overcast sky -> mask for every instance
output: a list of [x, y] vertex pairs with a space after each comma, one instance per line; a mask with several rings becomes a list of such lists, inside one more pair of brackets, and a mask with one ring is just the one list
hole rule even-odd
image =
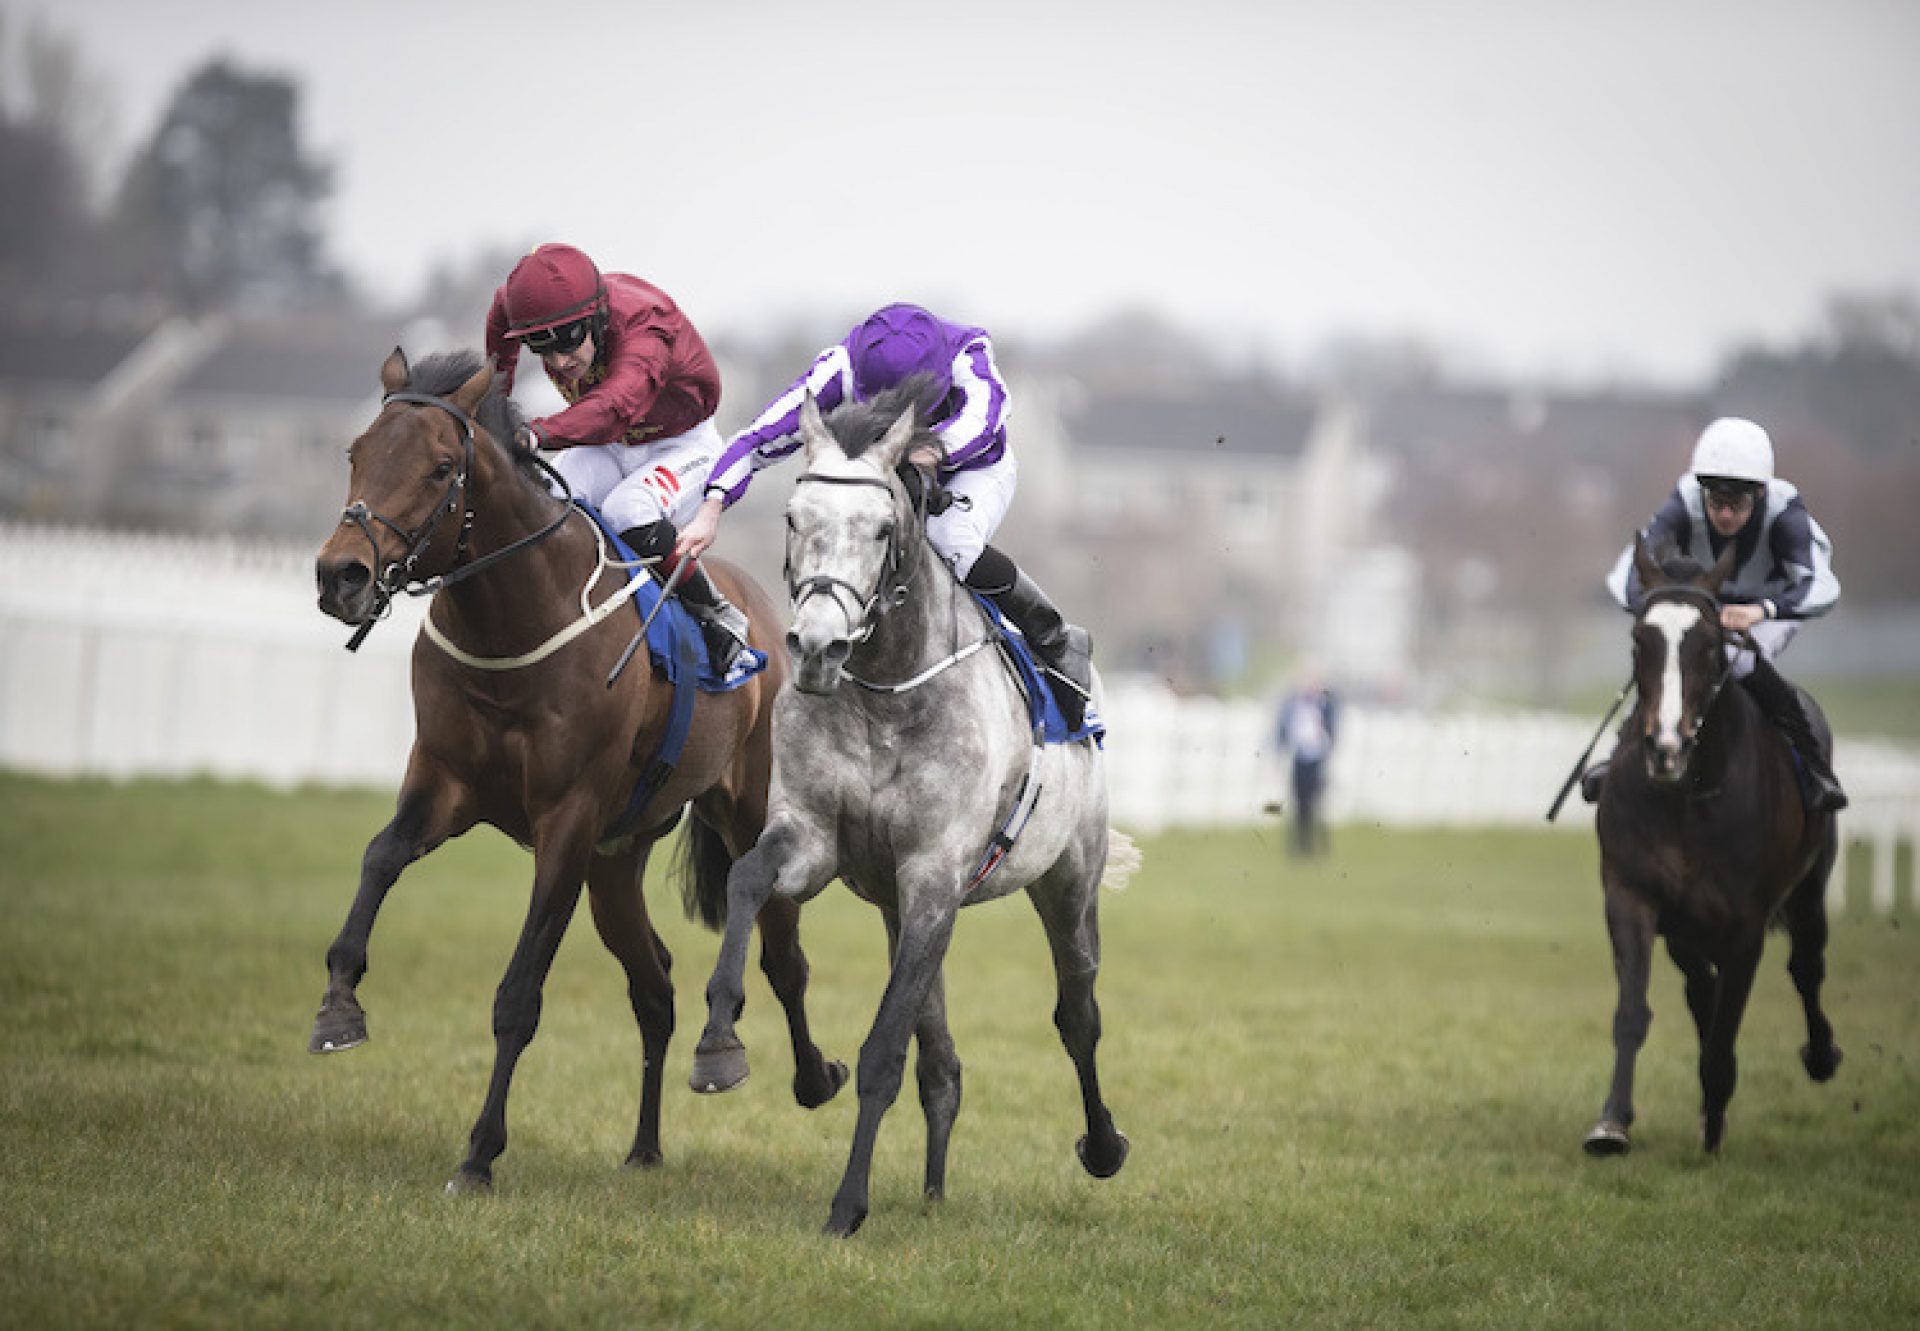
[[1009, 333], [1048, 338], [1122, 307], [1148, 306], [1240, 355], [1293, 360], [1328, 336], [1413, 334], [1460, 346], [1488, 369], [1569, 379], [1624, 375], [1677, 381], [1703, 374], [1730, 343], [1804, 333], [1833, 289], [1920, 291], [1920, 4], [1907, 0], [1433, 0], [1071, 0], [919, 5], [907, 0], [564, 0], [509, 5], [486, 0], [6, 0], [71, 36], [112, 91], [121, 152], [150, 132], [174, 88], [213, 55], [300, 81], [305, 142], [337, 170], [328, 228], [335, 256], [372, 295], [410, 293], [438, 258], [557, 238], [664, 285], [712, 333], [794, 318], [842, 318], [900, 297]]

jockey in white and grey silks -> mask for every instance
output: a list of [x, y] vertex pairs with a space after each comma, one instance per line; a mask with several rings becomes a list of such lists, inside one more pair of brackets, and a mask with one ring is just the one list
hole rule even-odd
[[[1832, 771], [1827, 743], [1816, 733], [1799, 690], [1781, 675], [1773, 663], [1805, 622], [1829, 612], [1838, 601], [1841, 587], [1832, 569], [1832, 543], [1793, 484], [1775, 476], [1772, 442], [1763, 427], [1742, 418], [1724, 417], [1711, 423], [1697, 441], [1691, 466], [1641, 534], [1648, 551], [1672, 550], [1709, 569], [1733, 545], [1736, 566], [1718, 591], [1723, 628], [1746, 634], [1750, 644], [1729, 643], [1729, 669], [1792, 742], [1807, 771], [1811, 805], [1831, 812], [1846, 807], [1847, 798]], [[1629, 544], [1605, 579], [1609, 591], [1628, 612], [1638, 613], [1644, 595]], [[1606, 764], [1601, 763], [1588, 773], [1582, 789], [1590, 802], [1597, 799]]]
[[989, 541], [1012, 505], [1019, 467], [1006, 435], [1011, 398], [995, 363], [990, 336], [984, 329], [946, 322], [914, 304], [893, 304], [876, 311], [839, 342], [821, 351], [811, 366], [732, 439], [709, 473], [701, 512], [681, 533], [679, 553], [695, 556], [711, 544], [722, 511], [742, 498], [757, 471], [794, 453], [801, 445], [799, 422], [803, 404], [810, 395], [824, 414], [847, 402], [863, 402], [917, 374], [928, 379], [926, 422], [942, 444], [939, 457], [914, 461], [934, 466], [944, 499], [928, 508], [926, 531], [930, 544], [964, 585], [990, 599], [1019, 628], [1042, 663], [1072, 688], [1055, 690], [1070, 730], [1078, 729], [1091, 685], [1090, 640], [1084, 629], [1068, 624], [1037, 584]]

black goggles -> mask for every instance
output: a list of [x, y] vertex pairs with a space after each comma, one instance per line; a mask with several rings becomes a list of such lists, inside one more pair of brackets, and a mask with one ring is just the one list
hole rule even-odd
[[1730, 508], [1743, 507], [1757, 500], [1760, 487], [1748, 482], [1721, 480], [1702, 482], [1702, 489], [1707, 500], [1721, 507]]
[[530, 332], [521, 339], [525, 346], [536, 355], [566, 354], [578, 348], [585, 340], [591, 330], [591, 319], [583, 319], [551, 328]]

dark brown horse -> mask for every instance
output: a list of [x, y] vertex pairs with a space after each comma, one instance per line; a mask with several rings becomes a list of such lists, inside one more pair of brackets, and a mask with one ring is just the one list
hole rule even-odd
[[[626, 586], [591, 518], [551, 495], [533, 453], [504, 446], [518, 420], [512, 405], [489, 393], [490, 373], [474, 353], [432, 357], [412, 369], [397, 348], [380, 370], [387, 396], [376, 419], [350, 447], [349, 507], [316, 559], [320, 608], [349, 624], [371, 625], [398, 590], [436, 589], [411, 665], [417, 732], [393, 820], [367, 845], [356, 899], [327, 957], [329, 981], [310, 1044], [315, 1053], [349, 1048], [367, 1039], [357, 992], [377, 911], [404, 866], [482, 822], [533, 849], [534, 877], [528, 916], [494, 1002], [495, 1063], [487, 1095], [450, 1191], [485, 1189], [506, 1143], [506, 1103], [514, 1066], [538, 1027], [544, 981], [585, 884], [601, 940], [623, 967], [644, 1050], [640, 1112], [629, 1165], [658, 1164], [662, 1069], [674, 1022], [668, 951], [650, 923], [641, 881], [651, 847], [691, 807], [684, 866], [688, 906], [718, 927], [730, 862], [753, 847], [766, 817], [772, 701], [786, 676], [784, 651], [770, 651], [767, 671], [730, 692], [698, 693], [683, 752], [638, 809], [628, 807], [668, 725], [672, 688], [640, 655], [609, 688], [605, 682], [639, 622], [628, 605], [601, 621], [588, 613]], [[810, 1108], [831, 1098], [848, 1076], [844, 1065], [826, 1060], [810, 1039], [804, 1005], [808, 967], [798, 939], [798, 907], [776, 898], [760, 914], [763, 969], [788, 1015], [796, 1062], [795, 1097]], [[716, 560], [710, 569], [727, 596], [751, 615], [754, 647], [772, 646], [782, 616], [763, 591], [738, 570]]]
[[1606, 913], [1619, 989], [1612, 1031], [1616, 1054], [1611, 1090], [1584, 1147], [1593, 1155], [1623, 1154], [1630, 1146], [1635, 1061], [1652, 1019], [1647, 1000], [1654, 938], [1660, 935], [1685, 978], [1685, 995], [1699, 1037], [1703, 1147], [1718, 1150], [1736, 1080], [1735, 1042], [1771, 921], [1783, 921], [1792, 942], [1788, 968], [1803, 1002], [1809, 1035], [1800, 1057], [1814, 1081], [1828, 1081], [1842, 1058], [1820, 1004], [1826, 942], [1825, 887], [1839, 844], [1833, 815], [1807, 809], [1799, 789], [1792, 750], [1744, 688], [1732, 682], [1730, 635], [1721, 628], [1715, 592], [1731, 570], [1734, 547], [1709, 571], [1682, 559], [1660, 565], [1637, 543], [1634, 559], [1647, 594], [1633, 627], [1634, 677], [1640, 699], [1608, 767], [1597, 818]]

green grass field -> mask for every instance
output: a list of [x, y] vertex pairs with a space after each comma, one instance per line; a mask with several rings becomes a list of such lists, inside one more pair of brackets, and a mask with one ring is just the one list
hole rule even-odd
[[[373, 1041], [345, 1055], [310, 1057], [305, 1039], [365, 840], [387, 816], [385, 797], [194, 784], [113, 786], [0, 777], [0, 1003], [0, 1326], [625, 1327], [1909, 1327], [1920, 1323], [1920, 945], [1911, 915], [1835, 921], [1828, 1004], [1848, 1060], [1830, 1086], [1806, 1081], [1783, 939], [1771, 946], [1740, 1045], [1743, 1073], [1722, 1158], [1698, 1153], [1693, 1039], [1676, 972], [1660, 962], [1633, 1155], [1593, 1162], [1578, 1147], [1605, 1091], [1613, 991], [1590, 839], [1574, 833], [1337, 831], [1333, 858], [1307, 869], [1286, 862], [1271, 831], [1158, 836], [1130, 890], [1105, 896], [1104, 1081], [1134, 1154], [1119, 1178], [1096, 1183], [1073, 1160], [1079, 1099], [1050, 1022], [1052, 985], [1037, 920], [1017, 899], [963, 915], [947, 983], [967, 1085], [943, 1204], [919, 1199], [923, 1128], [910, 1083], [882, 1131], [868, 1225], [850, 1242], [820, 1236], [856, 1112], [851, 1090], [813, 1114], [792, 1104], [784, 1026], [756, 970], [743, 1029], [757, 1073], [732, 1096], [697, 1098], [683, 1086], [716, 939], [684, 920], [666, 882], [649, 891], [677, 964], [680, 1026], [671, 1057], [662, 1170], [621, 1170], [636, 1108], [640, 1053], [618, 969], [579, 920], [551, 977], [541, 1035], [522, 1062], [493, 1197], [444, 1197], [491, 1065], [490, 999], [524, 911], [529, 861], [499, 836], [477, 833], [413, 868], [388, 902], [363, 988]], [[814, 1028], [829, 1051], [852, 1062], [883, 983], [879, 918], [837, 886], [808, 910]]]

